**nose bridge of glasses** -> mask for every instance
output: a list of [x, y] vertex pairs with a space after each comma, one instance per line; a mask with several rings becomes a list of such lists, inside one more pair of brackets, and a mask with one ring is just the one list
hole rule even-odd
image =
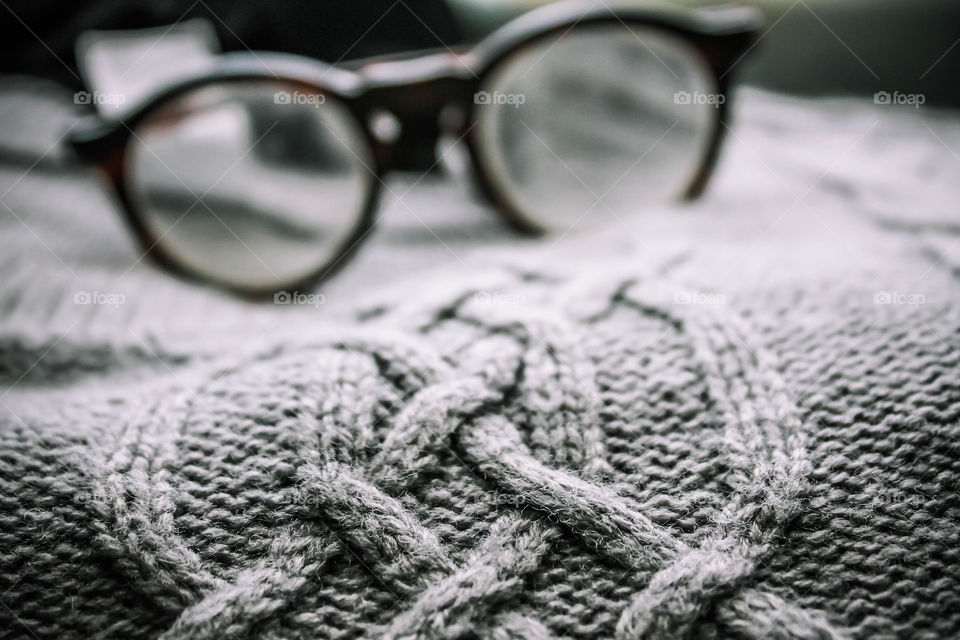
[[448, 51], [408, 59], [373, 62], [360, 69], [366, 88], [359, 100], [369, 114], [386, 112], [395, 117], [399, 127], [399, 134], [393, 142], [389, 168], [400, 170], [425, 170], [435, 165], [437, 141], [442, 133], [441, 114], [446, 106], [464, 104], [470, 95], [473, 76], [460, 54]]

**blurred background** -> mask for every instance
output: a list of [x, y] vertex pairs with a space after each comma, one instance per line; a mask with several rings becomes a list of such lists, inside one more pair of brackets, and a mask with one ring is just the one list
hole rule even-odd
[[[282, 51], [330, 62], [475, 42], [510, 19], [547, 2], [543, 0], [368, 0], [358, 1], [224, 0], [84, 1], [58, 4], [46, 0], [0, 0], [0, 39], [5, 45], [0, 61], [0, 220], [0, 254], [24, 253], [30, 278], [42, 273], [67, 281], [68, 290], [134, 291], [183, 285], [144, 259], [143, 250], [122, 223], [122, 208], [100, 175], [72, 160], [60, 142], [69, 126], [92, 106], [76, 101], [82, 78], [75, 55], [76, 38], [86, 30], [161, 28], [200, 17], [213, 27], [223, 51]], [[877, 109], [873, 103], [877, 92], [923, 95], [925, 107], [960, 107], [960, 1], [945, 0], [741, 0], [763, 11], [767, 22], [759, 41], [735, 67], [734, 83], [817, 99], [801, 100], [749, 89], [736, 99], [735, 131], [718, 165], [718, 189], [707, 193], [711, 207], [739, 211], [747, 203], [762, 216], [792, 206], [799, 194], [823, 192], [824, 207], [849, 208], [854, 200], [871, 215], [894, 216], [895, 210], [945, 220], [954, 209], [957, 142], [947, 121], [955, 117], [946, 109]], [[426, 176], [392, 174], [382, 193], [376, 231], [337, 276], [320, 283], [326, 298], [324, 311], [351, 306], [358, 292], [438, 267], [462, 266], [461, 257], [480, 247], [513, 255], [521, 245], [550, 257], [556, 240], [542, 241], [515, 233], [486, 203], [467, 196], [461, 176], [453, 170]], [[236, 172], [234, 180], [218, 181], [226, 192], [260, 183], [272, 203], [284, 200], [274, 192], [294, 192], [279, 180], [253, 181]], [[701, 219], [668, 221], [666, 215], [643, 220], [649, 233], [632, 234], [623, 241], [643, 240], [645, 248], [668, 236], [657, 224], [702, 224]], [[180, 229], [208, 255], [208, 247], [188, 225]], [[203, 153], [190, 151], [194, 163], [216, 168]], [[857, 96], [859, 101], [819, 100], [820, 96]], [[700, 227], [677, 234], [684, 239], [705, 233]], [[667, 0], [688, 5], [719, 4], [702, 0]], [[839, 223], [818, 209], [818, 216], [831, 222], [830, 235]], [[178, 221], [183, 204], [171, 201]], [[799, 217], [810, 212], [802, 206], [792, 209]], [[201, 286], [197, 296], [210, 296], [210, 290]]]
[[[66, 3], [30, 0], [0, 1], [0, 41], [4, 42], [0, 73], [22, 73], [53, 77], [76, 89], [79, 82], [66, 67], [75, 67], [73, 48], [78, 33], [87, 29], [118, 29], [166, 25], [193, 17], [206, 17], [214, 24], [225, 50], [255, 49], [298, 53], [329, 61], [473, 41], [519, 13], [546, 2], [539, 0], [366, 0], [362, 2], [259, 0], [238, 3], [225, 0], [166, 0], [146, 2], [118, 2], [111, 0]], [[924, 94], [930, 105], [960, 105], [960, 2], [945, 0], [743, 0], [764, 10], [769, 30], [739, 72], [741, 81], [767, 88], [805, 95], [845, 94], [868, 95], [882, 91]], [[693, 5], [716, 4], [699, 0], [671, 0]]]

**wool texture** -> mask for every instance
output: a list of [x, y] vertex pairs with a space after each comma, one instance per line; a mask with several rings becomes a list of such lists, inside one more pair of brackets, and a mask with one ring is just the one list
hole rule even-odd
[[[933, 136], [921, 143], [914, 116], [851, 102], [816, 104], [747, 91], [717, 190], [699, 209], [653, 211], [628, 227], [536, 244], [491, 231], [502, 251], [479, 251], [459, 265], [457, 236], [430, 237], [435, 264], [414, 278], [385, 279], [397, 255], [423, 253], [410, 228], [388, 226], [369, 259], [322, 289], [329, 304], [320, 309], [248, 304], [168, 276], [109, 245], [126, 241], [93, 175], [69, 166], [5, 170], [3, 314], [0, 333], [0, 634], [3, 638], [488, 638], [492, 640], [734, 638], [766, 639], [935, 638], [960, 635], [960, 456], [960, 319], [956, 205], [957, 185], [939, 166], [953, 161]], [[960, 143], [960, 119], [935, 113], [929, 121], [947, 145]], [[448, 223], [465, 210], [431, 183], [422, 186]], [[905, 213], [890, 172], [926, 189]], [[62, 104], [29, 86], [2, 98], [10, 104]], [[853, 154], [825, 174], [824, 138]], [[71, 303], [78, 290], [124, 294], [104, 303]]]

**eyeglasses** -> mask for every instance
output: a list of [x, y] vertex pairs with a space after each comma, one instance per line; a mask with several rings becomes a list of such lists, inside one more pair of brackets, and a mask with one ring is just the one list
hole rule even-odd
[[478, 190], [517, 230], [534, 233], [565, 229], [608, 215], [626, 215], [656, 201], [693, 198], [701, 193], [715, 165], [728, 111], [728, 73], [755, 41], [760, 22], [752, 9], [591, 8], [563, 2], [522, 15], [470, 49], [430, 51], [332, 66], [291, 55], [243, 53], [220, 56], [214, 69], [163, 89], [119, 119], [90, 118], [74, 128], [69, 141], [80, 156], [101, 166], [116, 190], [134, 233], [149, 255], [171, 270], [254, 296], [313, 283], [339, 267], [373, 227], [380, 186], [388, 170], [427, 170], [436, 164], [438, 143], [453, 140], [464, 143]]

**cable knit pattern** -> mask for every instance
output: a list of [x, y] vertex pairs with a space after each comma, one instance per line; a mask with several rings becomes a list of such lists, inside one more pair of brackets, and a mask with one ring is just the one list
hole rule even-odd
[[[429, 274], [326, 310], [256, 307], [170, 280], [147, 267], [131, 271], [130, 303], [116, 308], [69, 305], [74, 289], [121, 290], [125, 279], [89, 266], [67, 249], [87, 236], [58, 230], [39, 213], [28, 222], [48, 247], [91, 282], [74, 280], [47, 251], [22, 251], [0, 236], [9, 254], [0, 341], [0, 637], [206, 638], [581, 639], [950, 637], [960, 634], [959, 518], [960, 320], [957, 277], [943, 261], [931, 262], [928, 236], [892, 227], [877, 201], [831, 185], [814, 188], [810, 199], [846, 212], [829, 221], [844, 242], [810, 231], [810, 217], [785, 219], [761, 244], [738, 244], [742, 229], [758, 219], [722, 209], [739, 199], [721, 188], [713, 216], [652, 215], [663, 245], [621, 248], [621, 231], [559, 245], [553, 261], [518, 248], [511, 260], [483, 255], [460, 272]], [[748, 178], [779, 156], [763, 145], [770, 135], [801, 142], [836, 117], [790, 101], [754, 95], [742, 135], [753, 146], [731, 159], [767, 158]], [[54, 176], [4, 176], [10, 207], [42, 207], [38, 189]], [[61, 169], [81, 208], [101, 211], [90, 177]], [[876, 291], [916, 291], [922, 278], [925, 304], [876, 304]], [[860, 237], [871, 251], [854, 261], [842, 252]], [[822, 165], [800, 161], [787, 174], [805, 177]], [[839, 130], [874, 112], [851, 110]], [[29, 233], [10, 215], [4, 231]], [[870, 186], [838, 169], [837, 181]], [[43, 292], [29, 285], [46, 274]]]
[[[602, 433], [596, 431], [596, 377], [569, 324], [540, 317], [487, 320], [463, 310], [463, 301], [441, 311], [442, 323], [464, 323], [483, 336], [457, 348], [459, 359], [433, 351], [425, 342], [391, 342], [368, 335], [268, 348], [211, 371], [132, 416], [116, 442], [117, 450], [95, 466], [69, 454], [61, 463], [77, 466], [54, 481], [80, 507], [73, 517], [93, 557], [168, 620], [164, 638], [284, 635], [270, 625], [280, 615], [320, 624], [317, 609], [355, 625], [358, 632], [392, 638], [549, 637], [569, 631], [511, 607], [556, 540], [564, 537], [592, 553], [649, 579], [623, 606], [615, 626], [617, 638], [696, 637], [707, 620], [749, 637], [838, 638], [845, 634], [821, 612], [803, 607], [757, 585], [754, 569], [772, 553], [810, 490], [806, 428], [769, 352], [760, 345], [745, 320], [726, 309], [679, 308], [668, 302], [669, 287], [623, 283], [616, 303], [659, 320], [689, 343], [692, 359], [722, 426], [729, 493], [695, 544], [652, 520], [611, 486]], [[449, 548], [410, 493], [445, 463], [460, 466], [460, 483], [469, 476], [499, 498], [511, 497], [509, 508], [479, 507], [473, 517], [485, 523], [482, 537], [469, 549]], [[378, 616], [369, 602], [340, 602], [319, 587], [342, 571], [347, 561], [351, 591], [376, 590], [396, 605]], [[463, 516], [471, 511], [452, 484], [446, 497]], [[81, 468], [89, 480], [76, 483]]]

